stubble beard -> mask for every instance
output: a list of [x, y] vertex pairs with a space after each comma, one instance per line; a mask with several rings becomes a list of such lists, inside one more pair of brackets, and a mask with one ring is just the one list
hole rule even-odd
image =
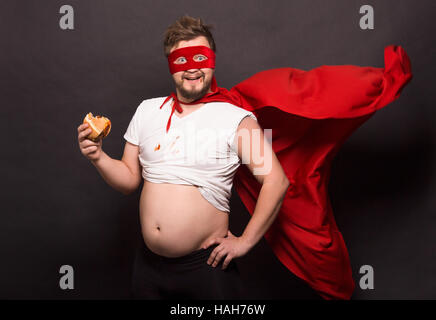
[[[193, 100], [193, 101], [197, 100], [201, 98], [207, 94], [211, 86], [212, 79], [208, 80], [210, 81], [204, 82], [203, 82], [203, 86], [201, 90], [198, 91], [194, 89], [195, 90], [186, 90], [183, 86], [183, 81], [180, 83], [176, 83], [176, 87], [178, 90], [181, 96], [187, 100]], [[205, 80], [205, 76], [203, 76], [203, 81], [206, 81]]]

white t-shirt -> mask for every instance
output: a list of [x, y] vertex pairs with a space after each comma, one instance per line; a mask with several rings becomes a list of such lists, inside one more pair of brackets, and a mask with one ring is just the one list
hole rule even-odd
[[237, 106], [224, 102], [210, 102], [189, 114], [180, 118], [174, 113], [171, 119], [171, 125], [167, 133], [166, 127], [171, 111], [172, 98], [160, 109], [166, 97], [160, 97], [144, 100], [138, 107], [124, 135], [125, 140], [139, 147], [139, 160], [142, 167], [142, 176], [145, 180], [155, 183], [167, 183], [192, 185], [197, 186], [203, 197], [219, 210], [229, 212], [229, 202], [234, 175], [241, 162], [234, 143], [235, 134], [241, 120], [247, 116], [257, 119], [253, 113]]

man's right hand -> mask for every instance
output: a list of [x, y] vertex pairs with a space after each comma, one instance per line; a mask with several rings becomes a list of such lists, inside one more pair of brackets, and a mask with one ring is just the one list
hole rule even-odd
[[92, 161], [98, 161], [102, 153], [102, 138], [97, 142], [93, 142], [92, 140], [85, 138], [92, 132], [88, 124], [84, 123], [79, 126], [77, 130], [78, 130], [78, 140], [80, 149], [82, 154], [87, 158]]

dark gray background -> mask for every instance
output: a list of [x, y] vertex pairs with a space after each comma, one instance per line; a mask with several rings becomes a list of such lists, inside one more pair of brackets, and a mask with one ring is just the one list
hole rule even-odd
[[[351, 64], [365, 66], [383, 67], [383, 50], [386, 45], [395, 44], [403, 46], [411, 58], [414, 78], [397, 101], [378, 112], [349, 138], [335, 158], [329, 190], [337, 222], [347, 244], [356, 282], [355, 299], [436, 298], [435, 223], [436, 163], [435, 159], [434, 66], [435, 49], [431, 32], [435, 13], [434, 1], [385, 0], [381, 1], [320, 0], [246, 1], [116, 1], [0, 1], [0, 46], [1, 147], [0, 298], [54, 298], [59, 299], [128, 298], [133, 254], [140, 238], [138, 215], [139, 188], [135, 194], [124, 196], [107, 186], [93, 166], [81, 155], [77, 141], [77, 128], [88, 111], [110, 117], [113, 130], [103, 144], [104, 151], [116, 159], [121, 158], [125, 141], [122, 137], [137, 106], [144, 99], [167, 95], [174, 89], [162, 50], [162, 35], [168, 25], [185, 13], [215, 25], [214, 34], [217, 45], [217, 85], [229, 88], [258, 71], [279, 67], [293, 67], [307, 70], [322, 65]], [[290, 273], [275, 257], [263, 239], [248, 255], [238, 260], [253, 297], [272, 298], [291, 298], [305, 295], [304, 288], [298, 289]], [[231, 230], [239, 236], [250, 217], [235, 193], [231, 201]], [[75, 271], [75, 290], [62, 292], [58, 287], [60, 265], [71, 264]], [[64, 31], [59, 28], [59, 7], [69, 3], [75, 10], [75, 31]], [[365, 264], [373, 266], [375, 273], [375, 290], [359, 289], [359, 267]], [[361, 30], [359, 8], [365, 4], [373, 5], [375, 12], [375, 30]]]

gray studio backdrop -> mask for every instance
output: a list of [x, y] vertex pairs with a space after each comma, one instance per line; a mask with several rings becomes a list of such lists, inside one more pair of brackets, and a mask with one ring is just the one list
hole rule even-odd
[[[353, 64], [363, 66], [383, 67], [383, 50], [386, 45], [395, 44], [403, 46], [411, 58], [414, 78], [397, 101], [378, 112], [348, 139], [334, 160], [329, 190], [337, 222], [349, 250], [356, 286], [354, 299], [407, 298], [436, 298], [435, 223], [435, 162], [434, 63], [435, 49], [431, 33], [435, 8], [434, 1], [385, 0], [381, 1], [332, 0], [234, 1], [119, 1], [115, 0], [97, 1], [0, 1], [0, 31], [2, 46], [0, 51], [1, 147], [0, 298], [54, 298], [59, 299], [128, 298], [133, 257], [140, 238], [138, 208], [140, 189], [129, 197], [116, 192], [106, 184], [92, 165], [82, 156], [78, 147], [76, 129], [87, 112], [105, 115], [112, 120], [112, 131], [103, 143], [103, 150], [114, 158], [121, 159], [125, 142], [123, 135], [138, 105], [144, 99], [167, 95], [174, 89], [162, 48], [162, 36], [166, 27], [183, 14], [199, 17], [215, 26], [214, 33], [217, 45], [217, 64], [216, 75], [219, 86], [229, 88], [258, 71], [279, 67], [293, 67], [307, 70], [323, 65]], [[287, 270], [275, 257], [263, 239], [249, 254], [238, 261], [253, 298], [291, 298], [306, 294]], [[231, 200], [231, 231], [239, 235], [250, 218], [235, 191]], [[374, 7], [374, 30], [361, 30], [359, 8], [366, 3]], [[61, 30], [59, 8], [65, 4], [74, 7], [74, 30]], [[74, 290], [61, 290], [59, 267], [70, 264], [74, 269]], [[361, 265], [371, 265], [374, 270], [374, 290], [362, 290], [359, 286]]]

